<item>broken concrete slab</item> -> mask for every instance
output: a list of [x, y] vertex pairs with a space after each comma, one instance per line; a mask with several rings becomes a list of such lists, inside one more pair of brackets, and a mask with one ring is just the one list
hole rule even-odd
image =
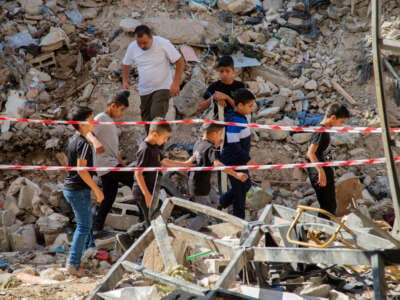
[[273, 196], [271, 191], [264, 191], [262, 188], [256, 187], [252, 189], [254, 190], [248, 192], [248, 197], [246, 200], [246, 205], [248, 209], [253, 210], [259, 210], [263, 208], [272, 200]]
[[290, 88], [291, 86], [290, 80], [288, 78], [285, 73], [267, 66], [264, 65], [257, 68], [252, 68], [250, 71], [252, 77], [255, 78], [260, 75], [264, 80], [271, 82], [276, 85], [279, 86]]
[[141, 25], [141, 22], [138, 20], [131, 18], [125, 18], [120, 21], [119, 25], [123, 31], [129, 33], [133, 33], [135, 30], [137, 26]]
[[64, 30], [58, 27], [52, 27], [49, 32], [41, 41], [40, 46], [42, 47], [42, 51], [45, 52], [50, 52], [61, 48], [64, 44], [65, 41], [68, 45], [68, 42], [69, 41], [68, 37], [64, 31]]
[[155, 18], [147, 18], [143, 20], [143, 23], [151, 27], [156, 34], [165, 38], [176, 44], [200, 45], [216, 41], [218, 39], [220, 31], [217, 24], [211, 24], [202, 21], [189, 19], [172, 19], [164, 17], [159, 17]]
[[244, 14], [249, 12], [255, 9], [256, 8], [255, 3], [255, 1], [251, 0], [218, 0], [217, 4], [219, 9], [224, 10], [230, 11], [230, 12], [238, 14]]
[[123, 215], [111, 213], [109, 213], [106, 218], [105, 225], [108, 225], [117, 230], [120, 230], [125, 231], [131, 227], [133, 225], [139, 222], [139, 220], [137, 216], [129, 215]]
[[11, 232], [9, 232], [9, 236], [10, 244], [12, 251], [15, 251], [31, 249], [35, 247], [37, 242], [35, 228], [33, 224], [29, 224], [22, 226], [15, 231]]
[[63, 229], [66, 224], [69, 220], [69, 218], [61, 214], [57, 213], [54, 213], [48, 216], [44, 216], [40, 217], [36, 223], [36, 225], [39, 227], [39, 231], [43, 233], [56, 233]]
[[192, 79], [184, 86], [179, 96], [173, 98], [174, 104], [178, 112], [183, 115], [187, 117], [191, 116], [198, 111], [198, 106], [199, 100], [204, 94], [206, 90], [205, 84], [196, 79]]

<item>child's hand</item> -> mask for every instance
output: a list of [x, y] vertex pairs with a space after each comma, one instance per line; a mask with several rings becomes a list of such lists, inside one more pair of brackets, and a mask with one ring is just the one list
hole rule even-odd
[[237, 179], [241, 181], [241, 182], [245, 182], [248, 178], [248, 174], [240, 172], [238, 172], [237, 175]]
[[209, 106], [209, 103], [207, 101], [203, 101], [199, 103], [198, 111], [201, 112], [205, 111]]
[[327, 183], [326, 175], [324, 170], [322, 169], [318, 171], [318, 185], [322, 187], [325, 187]]
[[151, 204], [152, 200], [152, 195], [149, 193], [145, 195], [145, 198], [146, 206], [149, 208]]
[[220, 101], [225, 101], [228, 96], [224, 93], [217, 91], [213, 94], [214, 101], [215, 100], [219, 102]]
[[194, 166], [195, 166], [195, 155], [192, 155], [188, 160], [184, 162], [185, 165], [189, 167]]
[[93, 190], [96, 198], [96, 201], [99, 205], [104, 199], [104, 195], [102, 191], [98, 186], [97, 188]]

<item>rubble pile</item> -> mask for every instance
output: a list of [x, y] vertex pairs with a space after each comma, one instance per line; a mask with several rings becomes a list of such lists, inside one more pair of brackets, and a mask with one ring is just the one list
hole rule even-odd
[[[158, 34], [172, 41], [184, 56], [186, 64], [180, 95], [171, 100], [167, 120], [198, 118], [197, 105], [209, 83], [219, 79], [215, 64], [219, 55], [233, 55], [237, 76], [257, 97], [257, 107], [251, 117], [251, 122], [272, 125], [317, 125], [329, 104], [336, 102], [348, 104], [352, 114], [349, 124], [357, 126], [378, 126], [379, 120], [375, 107], [375, 93], [370, 80], [372, 73], [369, 9], [369, 1], [318, 0], [314, 1], [280, 0], [157, 1], [109, 0], [72, 1], [60, 0], [0, 1], [0, 116], [38, 119], [63, 120], [74, 105], [89, 105], [97, 113], [103, 110], [107, 99], [121, 89], [121, 61], [136, 26], [146, 23]], [[63, 267], [73, 231], [73, 215], [61, 192], [64, 173], [0, 171], [0, 251], [19, 254], [0, 255], [0, 269], [15, 272], [21, 268], [24, 275], [7, 276], [0, 278], [0, 286], [12, 286], [24, 282], [35, 282], [36, 276], [50, 281], [64, 281]], [[68, 139], [74, 132], [72, 127], [61, 125], [17, 123], [5, 121], [0, 124], [0, 162], [9, 164], [66, 165], [65, 148]], [[340, 217], [349, 214], [349, 205], [355, 200], [367, 215], [389, 230], [394, 218], [388, 181], [382, 166], [336, 168], [336, 193]], [[318, 203], [303, 169], [253, 172], [252, 178], [258, 186], [249, 191], [246, 218], [250, 221], [257, 220], [266, 204], [272, 203], [294, 208], [299, 204], [316, 207]], [[281, 131], [252, 130], [252, 155], [260, 164], [299, 162], [304, 161], [311, 134]], [[332, 134], [332, 160], [363, 159], [383, 156], [380, 137], [374, 134]], [[138, 217], [127, 212], [138, 210], [133, 206], [125, 203], [133, 198], [129, 189], [121, 189], [113, 210], [106, 220], [106, 228], [111, 231], [124, 231], [138, 222]], [[184, 145], [188, 150], [169, 149], [169, 155], [182, 158], [189, 155], [191, 145], [199, 135], [198, 127], [183, 124], [167, 146], [175, 144]], [[123, 153], [130, 162], [135, 161], [136, 144], [145, 134], [141, 127], [119, 127]], [[96, 272], [104, 274], [115, 260], [113, 238], [100, 241], [97, 247], [111, 252], [109, 259], [95, 259], [96, 253], [88, 254], [87, 264], [91, 264]], [[400, 39], [397, 16], [400, 10], [393, 1], [385, 4], [385, 11], [389, 16], [382, 27], [384, 38]], [[338, 292], [335, 297], [327, 284], [310, 279], [303, 295], [347, 299]], [[134, 68], [130, 73], [131, 103], [126, 119], [139, 120], [139, 98], [137, 92], [137, 73]], [[170, 179], [176, 186], [175, 193], [186, 194], [185, 175], [174, 175]], [[390, 108], [391, 124], [400, 124], [397, 106]], [[221, 258], [213, 257], [213, 262], [205, 262], [200, 268], [215, 268]], [[209, 277], [202, 286], [212, 285], [218, 279]], [[393, 54], [387, 57], [395, 66], [397, 61]], [[194, 254], [203, 250], [196, 248], [187, 250]], [[28, 264], [36, 267], [33, 271], [26, 270]], [[6, 267], [1, 267], [2, 260], [8, 262]], [[394, 136], [396, 146], [400, 143], [398, 137]]]

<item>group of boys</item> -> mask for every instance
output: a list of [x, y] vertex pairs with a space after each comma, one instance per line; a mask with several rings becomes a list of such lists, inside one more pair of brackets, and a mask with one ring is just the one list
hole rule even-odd
[[[71, 273], [83, 272], [80, 268], [80, 258], [85, 248], [93, 245], [91, 231], [102, 231], [107, 216], [115, 200], [119, 184], [125, 185], [133, 189], [134, 198], [141, 211], [141, 217], [145, 224], [149, 224], [149, 208], [151, 204], [157, 176], [156, 172], [98, 172], [102, 185], [102, 191], [92, 179], [92, 173], [85, 171], [71, 171], [65, 180], [64, 195], [74, 211], [77, 223], [77, 227], [73, 237], [68, 266]], [[146, 137], [139, 146], [136, 157], [136, 166], [141, 167], [205, 166], [203, 167], [230, 165], [251, 165], [256, 163], [250, 157], [250, 143], [251, 133], [249, 127], [241, 126], [224, 126], [216, 124], [204, 124], [202, 137], [195, 143], [192, 157], [186, 161], [174, 161], [164, 157], [161, 149], [171, 135], [171, 128], [169, 124], [151, 123]], [[68, 149], [68, 162], [70, 166], [97, 166], [106, 167], [125, 166], [125, 162], [119, 157], [119, 145], [118, 130], [115, 125], [100, 125], [80, 124], [75, 126], [77, 132], [71, 140]], [[224, 108], [224, 121], [244, 124], [248, 123], [247, 117], [253, 110], [255, 103], [255, 97], [241, 82], [234, 80], [234, 64], [231, 56], [223, 56], [217, 66], [220, 76], [220, 80], [210, 85], [199, 105], [199, 111], [204, 111], [213, 101]], [[227, 192], [220, 196], [218, 208], [222, 209], [232, 205], [234, 215], [244, 220], [246, 195], [251, 186], [248, 170], [237, 171], [226, 170], [231, 186]], [[72, 113], [72, 121], [90, 121], [111, 122], [120, 117], [129, 105], [129, 91], [123, 91], [108, 101], [105, 111], [94, 117], [92, 111], [85, 107], [79, 107]], [[310, 178], [321, 207], [335, 214], [335, 198], [333, 186], [333, 174], [329, 168], [318, 168], [310, 170]], [[200, 204], [211, 205], [209, 193], [211, 189], [211, 171], [189, 172], [189, 190], [192, 200]], [[324, 152], [329, 144], [329, 134], [315, 133], [312, 138], [308, 153], [309, 161], [325, 161]], [[329, 108], [325, 118], [321, 123], [322, 126], [340, 126], [349, 116], [347, 109], [335, 103]], [[208, 216], [199, 213], [187, 227], [198, 230], [208, 224]], [[92, 227], [90, 189], [94, 191], [98, 203]], [[93, 154], [89, 142], [93, 145], [97, 153]], [[223, 151], [219, 150], [224, 139]], [[156, 117], [155, 121], [164, 120]]]

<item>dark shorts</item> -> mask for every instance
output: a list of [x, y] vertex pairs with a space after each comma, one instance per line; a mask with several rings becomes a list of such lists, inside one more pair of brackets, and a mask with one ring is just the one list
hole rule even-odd
[[151, 94], [140, 96], [141, 104], [140, 103], [141, 116], [143, 121], [150, 121], [157, 117], [162, 117], [164, 118], [168, 110], [170, 95], [170, 91], [166, 89], [161, 89], [163, 90], [158, 90], [151, 93]]

